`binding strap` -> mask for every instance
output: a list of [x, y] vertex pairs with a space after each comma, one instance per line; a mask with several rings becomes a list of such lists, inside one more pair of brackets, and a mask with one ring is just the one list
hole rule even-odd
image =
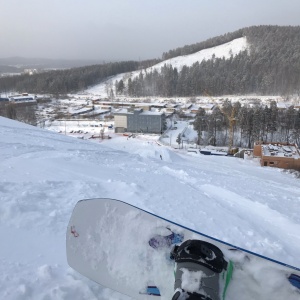
[[206, 267], [216, 273], [221, 273], [222, 271], [227, 269], [227, 262], [224, 258], [222, 251], [216, 246], [210, 243], [200, 240], [188, 240], [184, 242], [179, 246], [175, 246], [171, 253], [171, 258], [175, 260], [176, 263], [187, 262], [192, 262]]

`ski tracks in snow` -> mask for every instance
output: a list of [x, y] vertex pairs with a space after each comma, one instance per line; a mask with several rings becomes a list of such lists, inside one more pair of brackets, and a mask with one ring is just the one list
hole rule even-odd
[[[236, 231], [241, 230], [240, 235], [243, 240], [244, 247], [239, 240], [234, 243], [247, 249], [256, 252], [263, 247], [264, 251], [259, 253], [272, 258], [284, 255], [284, 261], [294, 265], [295, 261], [289, 259], [291, 255], [295, 257], [300, 251], [300, 238], [299, 234], [300, 230], [300, 226], [279, 212], [271, 208], [266, 204], [264, 204], [250, 200], [226, 189], [207, 184], [200, 187], [206, 195], [215, 201], [217, 201], [219, 206], [226, 210], [231, 214], [236, 226], [233, 228], [228, 228], [229, 231]], [[248, 223], [246, 227], [254, 229], [243, 233], [241, 227], [242, 223]], [[293, 253], [287, 253], [285, 249], [290, 249], [292, 245]], [[288, 235], [288, 246], [285, 241]], [[266, 236], [272, 236], [272, 238], [266, 238]]]

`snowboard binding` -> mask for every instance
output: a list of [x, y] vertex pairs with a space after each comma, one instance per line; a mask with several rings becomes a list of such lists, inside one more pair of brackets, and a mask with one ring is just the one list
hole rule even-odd
[[220, 286], [219, 284], [220, 274], [227, 269], [228, 264], [221, 250], [213, 244], [199, 240], [188, 240], [179, 245], [181, 246], [176, 245], [171, 249], [170, 258], [176, 262], [175, 271], [175, 283], [174, 287], [175, 291], [172, 300], [181, 300], [185, 299], [192, 300], [220, 300]]
[[196, 292], [190, 293], [191, 292], [186, 292], [183, 290], [177, 289], [175, 292], [175, 293], [172, 298], [172, 300], [186, 300], [184, 299], [193, 300], [212, 300], [212, 299], [201, 294], [195, 293]]

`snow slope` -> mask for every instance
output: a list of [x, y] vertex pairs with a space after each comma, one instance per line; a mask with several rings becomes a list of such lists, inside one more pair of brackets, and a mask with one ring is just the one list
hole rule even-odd
[[[171, 65], [179, 70], [185, 65], [190, 66], [197, 62], [201, 63], [203, 60], [207, 60], [212, 59], [213, 55], [217, 58], [222, 58], [229, 59], [232, 55], [234, 56], [245, 50], [249, 50], [249, 45], [247, 41], [246, 37], [242, 37], [233, 40], [233, 41], [214, 47], [202, 50], [192, 54], [188, 55], [180, 56], [166, 60], [151, 67], [146, 69], [146, 73], [155, 70], [157, 70], [159, 73], [162, 66], [166, 65]], [[104, 96], [106, 96], [106, 86], [109, 85], [113, 86], [116, 80], [120, 81], [122, 79], [131, 77], [133, 78], [139, 75], [140, 71], [141, 70], [129, 73], [119, 74], [111, 77], [111, 78], [100, 84], [87, 89], [87, 93]]]
[[184, 65], [188, 66], [192, 66], [196, 62], [200, 63], [204, 60], [212, 59], [213, 55], [217, 58], [221, 58], [230, 59], [231, 55], [235, 56], [241, 52], [248, 49], [249, 47], [247, 43], [246, 37], [242, 37], [233, 40], [229, 42], [215, 47], [204, 49], [193, 54], [175, 57], [164, 61], [152, 67], [154, 69], [160, 70], [160, 68], [165, 65], [172, 65], [174, 69], [175, 67], [180, 70]]
[[152, 140], [127, 139], [120, 136], [101, 143], [76, 139], [9, 120], [1, 117], [0, 122], [0, 234], [1, 238], [0, 257], [0, 299], [128, 299], [124, 296], [101, 287], [79, 275], [67, 266], [65, 251], [65, 230], [74, 205], [79, 199], [103, 197], [119, 199], [212, 236], [295, 266], [300, 267], [299, 255], [300, 251], [300, 180], [278, 169], [262, 168], [254, 161], [223, 157], [188, 154], [161, 146]]

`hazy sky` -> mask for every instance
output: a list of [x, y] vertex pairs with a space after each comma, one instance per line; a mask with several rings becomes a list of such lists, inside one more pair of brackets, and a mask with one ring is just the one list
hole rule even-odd
[[241, 28], [254, 25], [300, 25], [300, 0], [0, 0], [0, 35], [1, 41], [0, 58], [15, 56], [52, 58], [118, 60], [131, 59], [135, 60], [161, 57], [162, 53], [175, 48], [205, 40], [212, 37], [234, 31]]

